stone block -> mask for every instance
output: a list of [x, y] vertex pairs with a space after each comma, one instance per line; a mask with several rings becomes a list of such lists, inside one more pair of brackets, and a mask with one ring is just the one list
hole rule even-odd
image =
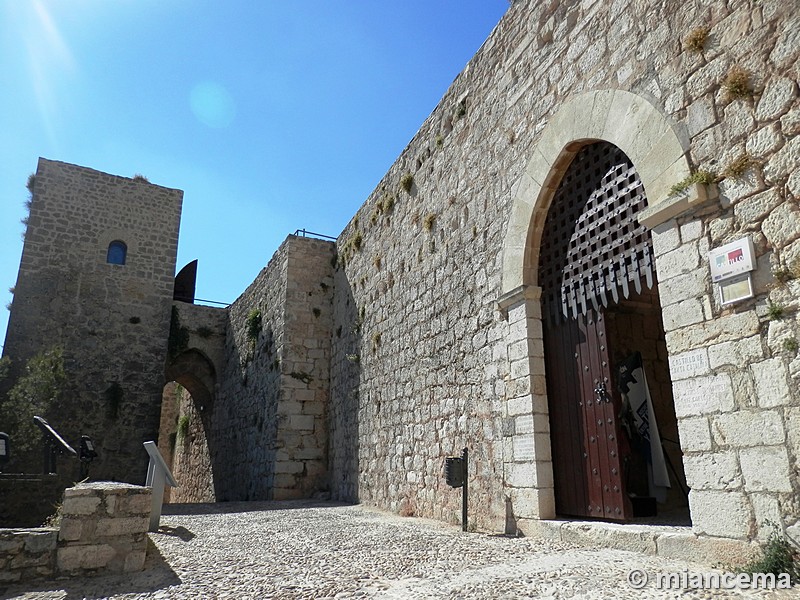
[[710, 373], [709, 361], [706, 349], [702, 348], [677, 354], [673, 354], [669, 357], [670, 373], [673, 382], [690, 378], [693, 378]]
[[[274, 486], [277, 491], [277, 488], [289, 489], [294, 489], [297, 484], [297, 477], [293, 474], [282, 473], [280, 474], [276, 474], [274, 478]], [[276, 495], [275, 499], [278, 499]]]
[[785, 140], [780, 130], [779, 124], [775, 123], [758, 130], [749, 137], [747, 141], [746, 148], [747, 154], [756, 159], [762, 159], [769, 156], [783, 146]]
[[530, 395], [526, 395], [521, 397], [508, 400], [506, 404], [508, 416], [513, 416], [531, 414], [532, 410], [532, 400]]
[[695, 298], [706, 293], [708, 289], [708, 281], [706, 273], [699, 268], [688, 273], [676, 276], [670, 279], [668, 284], [660, 286], [659, 291], [659, 298], [662, 306], [666, 307], [689, 298]]
[[531, 461], [535, 460], [534, 439], [534, 434], [531, 433], [523, 434], [518, 433], [512, 437], [513, 453], [513, 458], [514, 462]]
[[746, 563], [759, 554], [758, 545], [746, 541], [714, 537], [701, 537], [688, 532], [670, 532], [659, 534], [656, 540], [657, 555], [662, 558], [693, 562], [701, 564], [740, 565]]
[[21, 533], [12, 531], [6, 532], [0, 531], [0, 552], [11, 554], [21, 551], [25, 542], [25, 535]]
[[736, 341], [724, 342], [710, 346], [708, 349], [709, 365], [712, 370], [715, 370], [722, 366], [729, 365], [738, 368], [744, 368], [753, 361], [764, 357], [764, 351], [761, 336], [753, 336]]
[[690, 272], [700, 266], [700, 256], [697, 241], [679, 246], [675, 249], [656, 257], [656, 267], [658, 280], [661, 285], [669, 285], [668, 280], [679, 275]]
[[703, 233], [703, 222], [700, 220], [691, 220], [680, 226], [680, 235], [683, 243], [687, 243], [698, 239]]
[[751, 493], [749, 497], [751, 503], [755, 514], [755, 520], [757, 531], [756, 538], [765, 542], [774, 531], [772, 524], [779, 524], [783, 522], [782, 513], [779, 500], [775, 495], [767, 494]]
[[[800, 212], [794, 207], [793, 203], [785, 202], [771, 212], [762, 223], [761, 229], [767, 239], [774, 248], [781, 248], [800, 237]], [[798, 145], [797, 159], [800, 163], [800, 145]]]
[[322, 448], [314, 447], [297, 448], [292, 454], [293, 458], [296, 460], [320, 460], [324, 459], [325, 453]]
[[785, 409], [785, 416], [787, 435], [789, 447], [795, 456], [800, 456], [800, 407], [792, 407]]
[[79, 540], [81, 537], [83, 529], [83, 520], [65, 517], [62, 519], [59, 531], [59, 540], [68, 541], [72, 541]]
[[760, 221], [762, 219], [778, 206], [783, 201], [777, 189], [771, 188], [771, 189], [737, 202], [734, 207], [734, 214], [738, 222], [744, 225]]
[[738, 411], [715, 416], [712, 420], [711, 427], [715, 443], [720, 446], [745, 447], [783, 444], [786, 436], [781, 415], [775, 411]]
[[512, 487], [527, 488], [531, 487], [540, 489], [553, 487], [552, 462], [545, 460], [541, 461], [532, 461], [524, 463], [505, 463], [505, 470], [506, 474], [505, 481], [506, 485]]
[[[762, 169], [766, 182], [771, 185], [780, 184], [782, 179], [789, 176], [797, 167], [800, 162], [800, 137], [795, 137], [790, 140], [776, 153], [767, 160]], [[796, 220], [796, 216], [792, 211], [791, 222], [783, 225], [780, 222], [780, 214], [776, 215], [768, 224], [765, 222], [770, 233], [767, 238], [779, 247], [785, 244], [777, 244], [782, 238], [791, 237], [791, 226]], [[787, 207], [785, 214], [791, 214]]]
[[780, 119], [781, 128], [785, 136], [794, 136], [800, 133], [800, 107], [797, 107], [790, 110]]
[[21, 571], [13, 571], [5, 569], [0, 569], [0, 583], [13, 583], [18, 581], [21, 579], [22, 573]]
[[125, 558], [123, 569], [125, 573], [137, 572], [142, 570], [144, 567], [146, 556], [146, 550], [140, 550], [138, 551], [131, 551]]
[[654, 227], [651, 231], [652, 242], [655, 255], [659, 257], [679, 247], [681, 244], [678, 225], [674, 220], [669, 220]]
[[300, 461], [277, 461], [275, 464], [274, 470], [276, 474], [285, 473], [291, 473], [293, 474], [302, 473], [304, 469], [304, 464]]
[[666, 331], [671, 331], [699, 323], [703, 322], [704, 318], [704, 309], [702, 301], [700, 299], [692, 297], [664, 307], [662, 311], [663, 321], [664, 327]]
[[717, 376], [697, 377], [673, 382], [673, 395], [676, 415], [678, 419], [694, 416], [708, 415], [718, 412], [728, 412], [733, 410], [735, 405], [732, 383], [730, 375], [723, 373]]
[[140, 534], [147, 532], [149, 525], [149, 517], [117, 517], [113, 518], [103, 518], [98, 520], [95, 530], [95, 538]]
[[793, 321], [783, 319], [769, 321], [767, 336], [767, 345], [774, 354], [779, 354], [783, 352], [783, 345], [785, 341], [795, 337], [795, 325]]
[[745, 490], [752, 492], [792, 492], [791, 476], [793, 472], [785, 446], [773, 447], [760, 446], [742, 449], [739, 454]]
[[792, 79], [780, 77], [776, 77], [770, 79], [756, 107], [756, 118], [760, 121], [772, 121], [777, 119], [786, 113], [791, 106], [796, 96], [797, 84]]
[[101, 503], [101, 498], [94, 495], [66, 495], [62, 504], [62, 515], [90, 515], [95, 513]]
[[711, 450], [712, 444], [708, 418], [701, 416], [702, 417], [679, 419], [678, 423], [679, 436], [681, 447], [684, 452], [694, 452]]
[[534, 420], [532, 414], [528, 414], [524, 415], [518, 416], [514, 419], [514, 431], [516, 435], [523, 434], [532, 434], [534, 431]]
[[555, 509], [554, 490], [551, 488], [508, 488], [506, 491], [511, 502], [511, 508], [516, 519], [546, 519], [555, 517]]
[[735, 452], [729, 451], [684, 456], [683, 461], [687, 485], [694, 490], [732, 490], [739, 489], [743, 483], [737, 459]]
[[689, 496], [693, 533], [722, 537], [726, 538], [745, 539], [751, 534], [752, 515], [746, 495], [740, 492], [733, 491], [691, 490]]
[[709, 95], [700, 98], [688, 105], [685, 126], [690, 137], [694, 136], [715, 124], [717, 120], [712, 97]]
[[311, 415], [291, 415], [289, 417], [288, 428], [295, 431], [312, 431], [314, 427], [315, 416]]
[[792, 399], [788, 384], [785, 365], [782, 358], [778, 357], [751, 364], [750, 368], [753, 374], [759, 407], [768, 408], [782, 406], [790, 403]]
[[105, 567], [116, 555], [114, 548], [107, 544], [98, 544], [96, 545], [81, 545], [69, 546], [58, 548], [57, 553], [56, 565], [58, 570], [62, 572], [74, 572], [84, 569], [97, 569]]
[[150, 488], [144, 488], [143, 491], [138, 493], [129, 495], [122, 501], [120, 510], [131, 515], [144, 514], [149, 515], [152, 505], [152, 494]]
[[505, 469], [506, 473], [505, 478], [505, 482], [507, 486], [519, 488], [533, 488], [536, 484], [536, 468], [534, 462], [528, 462], [524, 463], [505, 463]]
[[591, 523], [567, 522], [561, 526], [561, 537], [564, 542], [576, 544], [580, 546], [596, 548], [605, 548], [638, 552], [651, 555], [656, 554], [656, 534], [652, 529], [642, 526], [595, 522]]
[[[564, 521], [543, 520], [518, 516], [517, 521], [518, 529], [524, 536], [548, 541], [561, 541], [561, 528]], [[548, 520], [554, 517], [547, 517]]]

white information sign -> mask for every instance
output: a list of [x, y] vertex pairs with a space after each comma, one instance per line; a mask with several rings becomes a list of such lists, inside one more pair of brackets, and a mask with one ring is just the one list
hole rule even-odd
[[752, 283], [750, 273], [724, 280], [719, 283], [721, 304], [725, 305], [753, 297]]
[[718, 282], [755, 270], [755, 256], [752, 239], [748, 236], [710, 251], [708, 255], [710, 263], [712, 282]]

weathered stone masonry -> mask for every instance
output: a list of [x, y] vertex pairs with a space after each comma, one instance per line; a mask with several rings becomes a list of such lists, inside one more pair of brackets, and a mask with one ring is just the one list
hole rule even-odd
[[[667, 199], [670, 187], [698, 168], [721, 171], [745, 151], [757, 161], [739, 180], [729, 176], [719, 184], [720, 200], [693, 212], [691, 204], [653, 209], [653, 237], [677, 412], [691, 499], [692, 519], [696, 533], [738, 538], [765, 535], [765, 519], [796, 522], [796, 389], [794, 353], [780, 344], [796, 335], [794, 283], [778, 286], [771, 271], [794, 260], [797, 224], [797, 14], [781, 3], [636, 3], [624, 2], [515, 3], [339, 239], [340, 254], [358, 237], [361, 242], [337, 274], [336, 318], [359, 326], [345, 342], [334, 339], [331, 477], [337, 494], [436, 518], [455, 518], [459, 496], [445, 487], [440, 474], [443, 457], [469, 444], [476, 469], [471, 484], [479, 523], [499, 527], [509, 503], [517, 520], [554, 517], [546, 384], [542, 355], [539, 292], [529, 273], [535, 273], [540, 233], [549, 197], [577, 148], [588, 139], [607, 139], [627, 152], [642, 176], [651, 207]], [[753, 232], [759, 257], [755, 299], [723, 309], [710, 282], [706, 251]], [[748, 71], [756, 94], [750, 99], [728, 100], [722, 81], [736, 63]], [[705, 52], [691, 52], [681, 43], [694, 28], [711, 27]], [[784, 318], [770, 321], [766, 313], [768, 299], [785, 307]], [[388, 193], [397, 199], [391, 211], [380, 210]], [[410, 194], [400, 187], [406, 173], [414, 177]], [[359, 355], [356, 369], [345, 357]], [[498, 299], [508, 320], [496, 313]]]
[[[212, 425], [208, 435], [213, 464], [226, 467], [214, 473], [218, 499], [282, 499], [308, 496], [327, 489], [326, 461], [328, 440], [326, 423], [329, 387], [330, 341], [332, 333], [331, 300], [333, 292], [333, 271], [334, 247], [333, 243], [291, 236], [285, 241], [268, 265], [245, 292], [229, 309], [230, 320], [225, 344], [226, 356]], [[248, 334], [248, 317], [254, 310], [260, 313], [260, 327], [256, 335]]]
[[[443, 459], [469, 446], [471, 515], [478, 527], [542, 532], [556, 511], [553, 461], [542, 327], [539, 246], [555, 190], [581, 147], [600, 139], [615, 145], [631, 160], [643, 184], [649, 207], [638, 217], [651, 231], [663, 333], [647, 320], [648, 362], [670, 365], [652, 380], [682, 453], [671, 451], [688, 483], [692, 527], [699, 541], [692, 551], [709, 552], [706, 535], [746, 542], [767, 535], [767, 520], [798, 530], [800, 419], [797, 297], [800, 268], [798, 53], [800, 49], [800, 18], [790, 5], [775, 1], [736, 0], [710, 3], [599, 1], [516, 2], [334, 244], [290, 236], [256, 280], [230, 308], [198, 316], [197, 307], [176, 303], [189, 340], [168, 362], [167, 378], [179, 381], [192, 393], [208, 442], [216, 499], [288, 498], [329, 490], [334, 498], [363, 501], [400, 512], [452, 521], [460, 519], [460, 494], [444, 485]], [[758, 258], [753, 299], [724, 307], [710, 278], [707, 251], [751, 234]], [[674, 195], [671, 187], [699, 169], [713, 170], [721, 177], [716, 185], [690, 187], [687, 193]], [[743, 68], [753, 92], [731, 99], [724, 81], [734, 66]], [[649, 542], [652, 551], [677, 553], [683, 545], [668, 535]], [[687, 49], [683, 40], [702, 26], [710, 28], [702, 51]], [[740, 174], [729, 166], [745, 154], [751, 159]], [[207, 317], [212, 337], [198, 336]]]
[[[141, 443], [157, 433], [172, 296], [180, 216], [183, 192], [135, 180], [109, 175], [86, 168], [40, 159], [36, 173], [25, 243], [11, 311], [4, 353], [18, 372], [32, 355], [43, 349], [62, 346], [71, 382], [64, 404], [51, 415], [43, 415], [74, 445], [81, 434], [91, 434], [101, 455], [91, 471], [94, 477], [144, 483], [147, 458], [141, 455]], [[105, 257], [110, 243], [119, 239], [128, 246], [126, 265], [108, 264]], [[107, 391], [115, 385], [123, 390], [123, 397], [110, 401]]]

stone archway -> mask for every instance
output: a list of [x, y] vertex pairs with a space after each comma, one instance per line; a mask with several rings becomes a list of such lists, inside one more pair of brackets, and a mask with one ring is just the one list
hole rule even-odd
[[649, 101], [635, 94], [620, 90], [603, 90], [580, 94], [567, 100], [548, 123], [516, 188], [503, 247], [502, 294], [498, 301], [499, 308], [509, 321], [510, 337], [507, 341], [511, 366], [511, 388], [525, 392], [506, 401], [512, 452], [504, 458], [506, 493], [516, 520], [554, 518], [556, 514], [542, 328], [541, 295], [538, 278], [539, 251], [545, 219], [555, 192], [566, 170], [582, 147], [598, 141], [606, 141], [621, 149], [636, 167], [649, 200], [648, 209], [639, 218], [649, 226], [666, 220], [685, 210], [693, 198], [669, 199], [669, 188], [691, 174], [687, 158], [688, 138]]
[[168, 362], [165, 373], [167, 382], [162, 399], [162, 415], [159, 436], [159, 447], [179, 484], [177, 489], [167, 491], [166, 502], [212, 502], [216, 500], [211, 451], [209, 443], [211, 423], [215, 400], [216, 374], [212, 363], [204, 353], [194, 347], [183, 352]]

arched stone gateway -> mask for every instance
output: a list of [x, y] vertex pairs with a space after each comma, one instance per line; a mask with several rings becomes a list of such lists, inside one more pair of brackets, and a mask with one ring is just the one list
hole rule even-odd
[[[664, 424], [675, 447], [666, 462], [678, 463], [672, 474], [676, 490], [683, 490], [683, 482], [660, 313], [655, 281], [648, 231], [642, 227], [638, 234], [641, 250], [622, 240], [627, 234], [609, 215], [597, 220], [596, 213], [618, 209], [636, 213], [631, 222], [657, 223], [687, 209], [668, 199], [668, 188], [691, 173], [685, 154], [689, 141], [648, 100], [620, 89], [584, 93], [569, 99], [547, 124], [517, 187], [503, 248], [503, 293], [498, 306], [506, 313], [521, 353], [527, 353], [531, 393], [533, 444], [517, 442], [505, 466], [508, 473], [529, 464], [530, 489], [509, 488], [507, 494], [518, 518], [551, 518], [559, 514], [629, 521], [634, 515], [630, 494], [648, 495], [647, 467], [638, 466], [638, 482], [630, 479], [629, 442], [620, 435], [619, 404], [615, 366], [624, 356], [641, 350], [658, 397], [670, 408]], [[594, 208], [583, 200], [566, 219], [567, 207], [552, 204], [567, 173], [593, 149], [600, 149], [599, 155], [618, 153], [641, 189], [641, 200], [626, 208], [613, 199], [627, 192], [615, 189]], [[619, 268], [602, 269], [603, 253], [596, 229], [583, 231], [583, 255], [568, 256], [569, 238], [580, 235], [588, 219], [611, 225], [605, 250], [607, 263], [619, 258], [624, 268], [626, 251], [631, 277], [622, 277]], [[633, 326], [633, 315], [655, 332], [637, 346], [625, 333]], [[558, 220], [565, 226], [563, 256], [554, 258], [553, 247], [558, 245]], [[607, 185], [613, 171], [599, 169], [596, 186]], [[559, 260], [587, 263], [582, 274], [565, 263], [553, 266]], [[551, 252], [543, 257], [543, 247]]]
[[179, 484], [179, 488], [168, 490], [166, 501], [177, 502], [214, 502], [216, 498], [212, 449], [209, 444], [217, 384], [217, 376], [213, 363], [204, 353], [195, 348], [189, 348], [168, 361], [165, 372], [168, 383], [164, 388], [158, 446]]

